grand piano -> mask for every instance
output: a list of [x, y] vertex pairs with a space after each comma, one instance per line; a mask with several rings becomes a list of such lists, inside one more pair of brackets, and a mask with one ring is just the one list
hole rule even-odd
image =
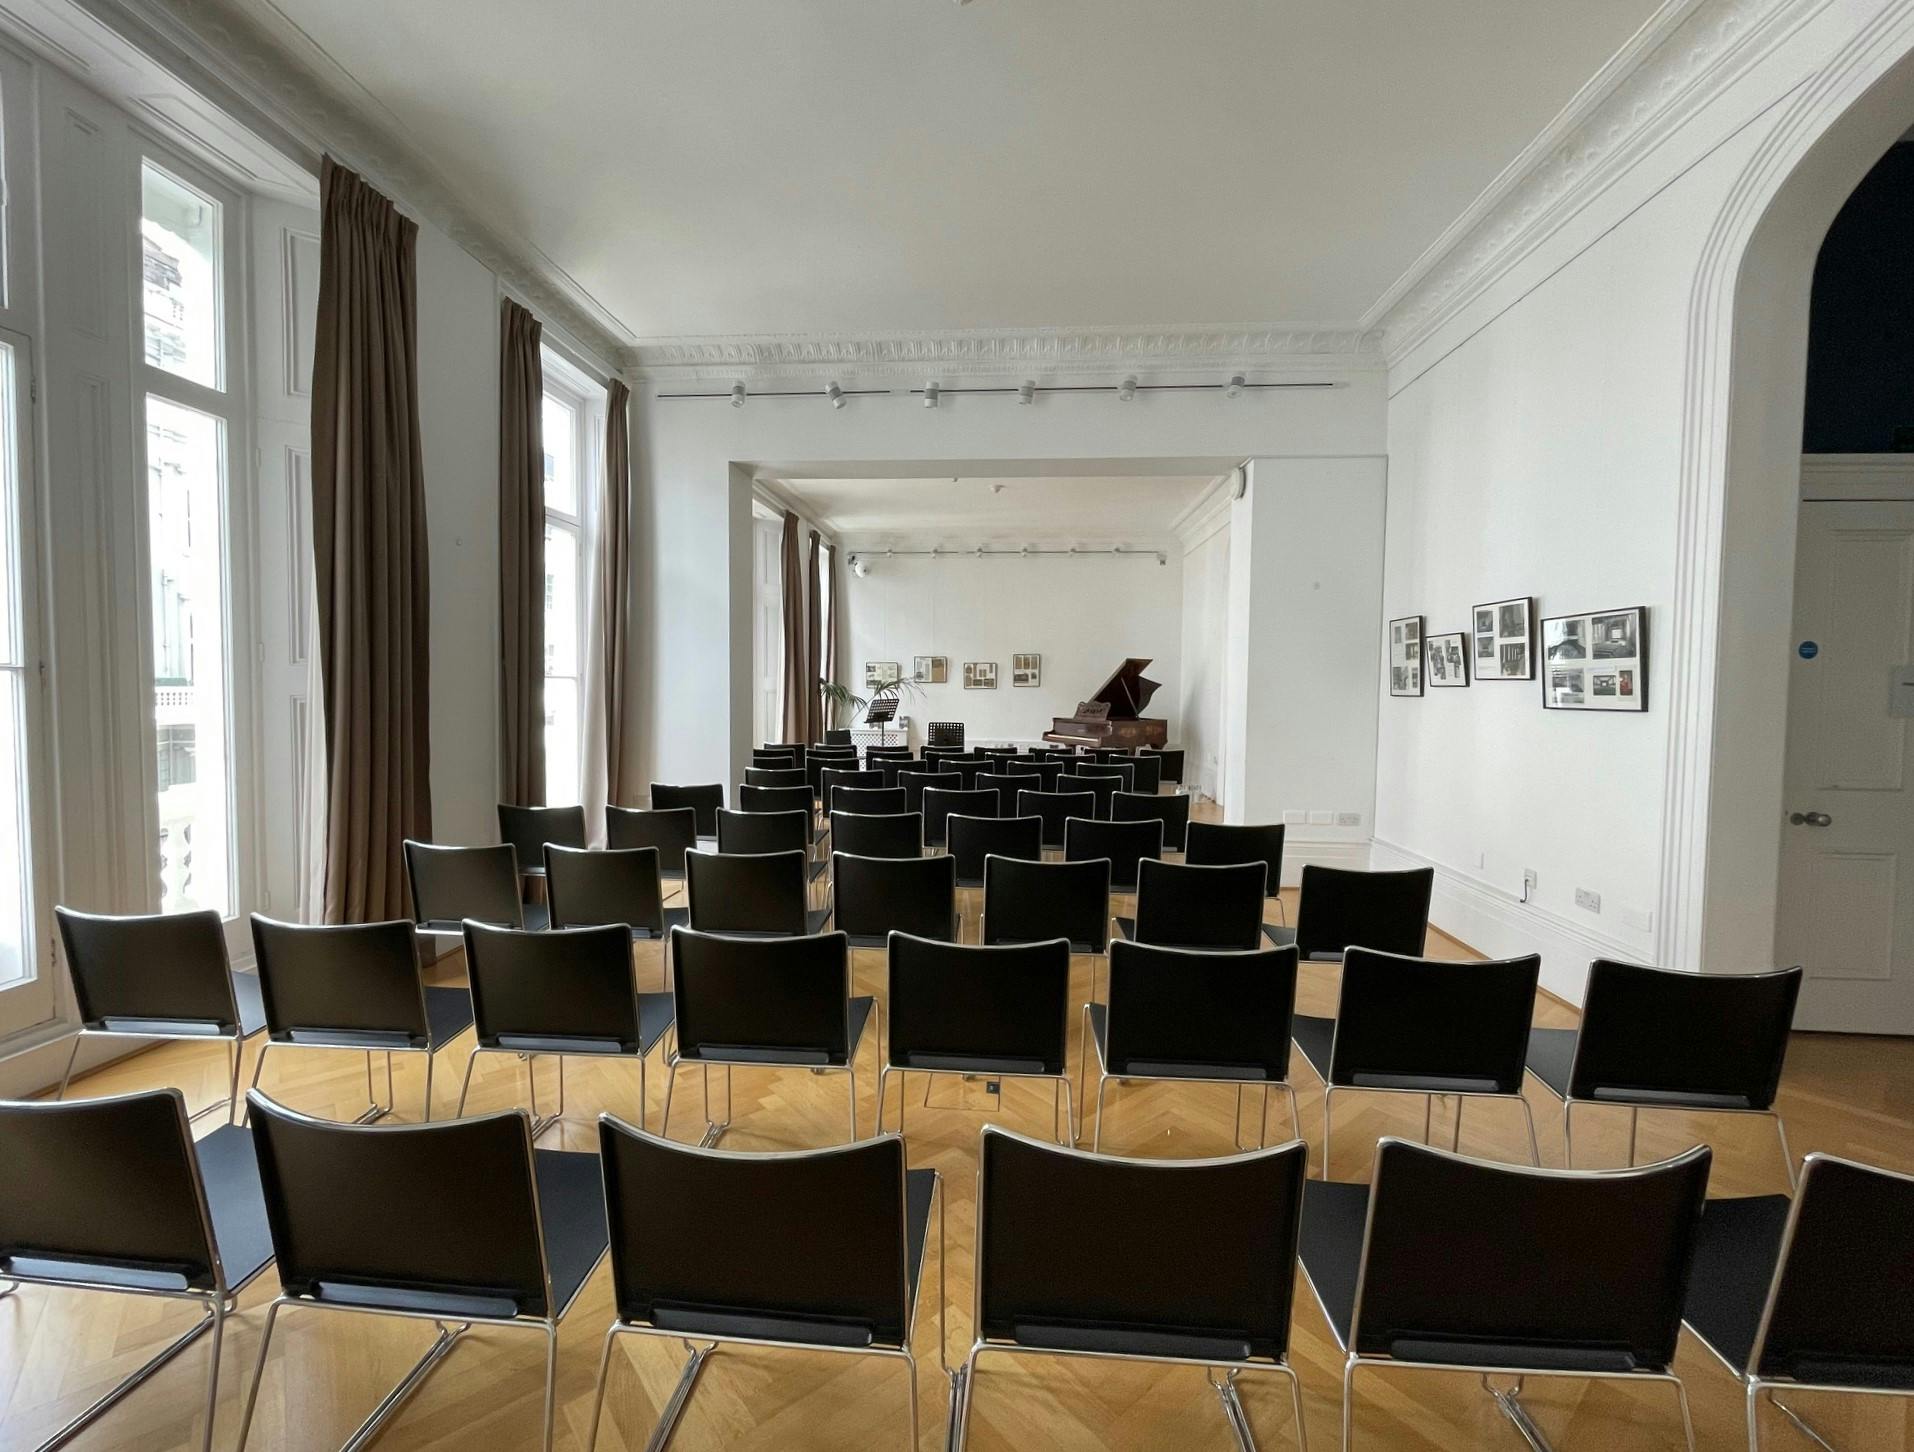
[[1167, 743], [1167, 721], [1140, 715], [1160, 685], [1141, 674], [1151, 662], [1149, 658], [1131, 658], [1126, 660], [1091, 698], [1080, 702], [1075, 716], [1053, 718], [1052, 728], [1043, 734], [1044, 741], [1082, 747], [1106, 747], [1134, 749], [1145, 745], [1163, 749]]

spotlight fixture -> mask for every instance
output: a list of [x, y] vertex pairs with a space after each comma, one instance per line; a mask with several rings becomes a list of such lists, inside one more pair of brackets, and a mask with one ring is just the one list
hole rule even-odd
[[869, 575], [870, 567], [867, 559], [861, 556], [853, 556], [850, 563], [853, 574], [858, 578], [865, 578]]
[[842, 409], [845, 404], [845, 395], [840, 385], [836, 382], [831, 382], [825, 392], [833, 408]]
[[1020, 405], [1028, 405], [1033, 404], [1036, 387], [1034, 381], [1026, 380], [1020, 386], [1018, 390], [1018, 401]]
[[1117, 395], [1120, 401], [1130, 402], [1135, 399], [1138, 386], [1137, 380], [1133, 375], [1124, 379], [1117, 389]]
[[740, 408], [744, 406], [748, 393], [746, 385], [741, 382], [733, 383], [730, 393], [730, 400], [733, 408]]
[[1241, 396], [1245, 386], [1245, 377], [1241, 373], [1232, 376], [1223, 389], [1225, 396], [1233, 399]]
[[940, 384], [934, 381], [926, 384], [923, 393], [923, 403], [926, 408], [938, 408], [940, 399]]

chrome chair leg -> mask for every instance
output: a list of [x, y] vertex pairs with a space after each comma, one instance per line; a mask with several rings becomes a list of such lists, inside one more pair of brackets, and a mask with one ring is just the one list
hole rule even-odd
[[1792, 1156], [1785, 1130], [1785, 1125], [1779, 1111], [1770, 1111], [1775, 1124], [1786, 1173], [1789, 1181], [1791, 1194], [1797, 1192], [1799, 1188], [1798, 1175], [1795, 1162]]
[[425, 1078], [423, 1102], [423, 1122], [430, 1124], [432, 1119], [433, 1099], [433, 1084], [436, 1054], [428, 1047], [425, 1056]]
[[595, 1452], [598, 1434], [609, 1377], [611, 1356], [617, 1333], [617, 1324], [615, 1320], [608, 1328], [604, 1338], [595, 1384], [594, 1398], [586, 1437], [583, 1444], [583, 1452]]
[[1323, 1090], [1322, 1108], [1323, 1128], [1323, 1147], [1322, 1178], [1326, 1182], [1331, 1178], [1331, 1101], [1333, 1094], [1333, 1088], [1325, 1083]]
[[646, 1443], [646, 1452], [663, 1452], [683, 1413], [706, 1361], [715, 1352], [715, 1347], [695, 1348], [688, 1340], [685, 1344], [690, 1354], [677, 1383]]
[[1629, 1141], [1628, 1166], [1632, 1168], [1636, 1164], [1639, 1123], [1639, 1107], [1631, 1107]]
[[480, 1049], [476, 1044], [468, 1055], [468, 1062], [454, 1118], [463, 1118], [473, 1072]]
[[546, 1325], [547, 1349], [542, 1431], [542, 1452], [552, 1452], [555, 1427], [555, 1390], [558, 1353], [558, 1338], [556, 1321], [549, 1321]]
[[889, 1075], [891, 1071], [889, 1065], [881, 1065], [878, 1076], [877, 1101], [876, 1134], [880, 1136], [884, 1133], [885, 1104]]
[[274, 1299], [268, 1308], [254, 1373], [243, 1408], [235, 1452], [243, 1452], [247, 1442], [260, 1386], [262, 1381], [278, 1313], [286, 1303], [283, 1297]]
[[[256, 1060], [254, 1073], [249, 1083], [249, 1092], [259, 1088], [266, 1053], [271, 1046], [271, 1042], [268, 1038], [262, 1042]], [[240, 1122], [244, 1124], [248, 1116], [249, 1110], [242, 1110], [240, 1114]]]
[[1093, 1133], [1092, 1152], [1100, 1152], [1101, 1136], [1106, 1114], [1105, 1101], [1109, 1077], [1100, 1071], [1096, 1099], [1096, 1123]]
[[1455, 1113], [1452, 1128], [1452, 1153], [1459, 1153], [1460, 1133], [1466, 1096], [1459, 1094], [1455, 1096]]
[[1538, 1169], [1541, 1165], [1539, 1154], [1539, 1145], [1532, 1108], [1524, 1095], [1518, 1095], [1518, 1100], [1524, 1112], [1531, 1153], [1532, 1162]]
[[84, 1035], [76, 1032], [61, 1079], [60, 1084], [55, 1096], [56, 1101], [63, 1100], [69, 1087], [79, 1049]]

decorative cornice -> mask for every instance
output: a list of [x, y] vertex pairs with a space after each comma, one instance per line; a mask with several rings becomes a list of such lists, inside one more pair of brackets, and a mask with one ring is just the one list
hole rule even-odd
[[1385, 353], [1392, 363], [1446, 322], [1640, 159], [1734, 82], [1823, 0], [1669, 0], [1638, 36], [1573, 103], [1381, 300], [1369, 321], [1385, 329]]
[[1060, 328], [902, 332], [867, 335], [783, 334], [664, 338], [642, 342], [623, 354], [624, 367], [638, 377], [679, 381], [722, 378], [865, 376], [880, 373], [908, 374], [912, 379], [1066, 374], [1093, 376], [1230, 367], [1287, 373], [1348, 372], [1382, 367], [1380, 331], [1334, 326], [1274, 325], [1258, 327]]

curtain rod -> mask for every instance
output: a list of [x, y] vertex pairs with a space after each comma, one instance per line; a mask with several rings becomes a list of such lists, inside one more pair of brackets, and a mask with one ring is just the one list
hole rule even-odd
[[941, 397], [959, 395], [1011, 395], [1027, 401], [1039, 394], [1114, 393], [1127, 398], [1137, 393], [1161, 391], [1213, 391], [1235, 396], [1246, 391], [1336, 389], [1347, 385], [1337, 380], [1324, 380], [1250, 383], [1238, 377], [1222, 383], [1141, 383], [1131, 379], [1108, 385], [1038, 385], [1028, 382], [1018, 385], [929, 386], [904, 390], [885, 388], [844, 389], [834, 384], [818, 389], [776, 389], [757, 392], [740, 383], [722, 392], [703, 391], [656, 393], [659, 400], [727, 399], [740, 408], [748, 398], [827, 398], [838, 408], [846, 397], [899, 396], [923, 397], [927, 407], [935, 407]]
[[1062, 548], [999, 548], [981, 547], [966, 549], [935, 547], [927, 549], [868, 549], [847, 552], [847, 563], [854, 566], [860, 558], [883, 558], [908, 556], [957, 559], [968, 558], [1050, 556], [1147, 556], [1156, 558], [1160, 565], [1167, 563], [1166, 551], [1153, 549], [1116, 546], [1087, 548], [1072, 547]]

